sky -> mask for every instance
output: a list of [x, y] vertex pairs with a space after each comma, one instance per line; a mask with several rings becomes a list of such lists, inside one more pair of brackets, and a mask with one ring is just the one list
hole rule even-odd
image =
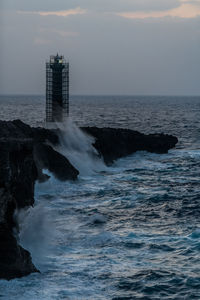
[[51, 54], [63, 54], [70, 64], [70, 94], [85, 95], [200, 95], [200, 0], [33, 0], [0, 0], [0, 94], [45, 94], [45, 63]]

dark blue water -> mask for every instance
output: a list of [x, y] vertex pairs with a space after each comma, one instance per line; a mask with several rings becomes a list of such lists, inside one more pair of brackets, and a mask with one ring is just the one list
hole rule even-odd
[[[70, 108], [71, 115], [78, 125], [91, 125], [129, 128], [147, 133], [162, 132], [173, 134], [179, 138], [179, 143], [176, 148], [163, 155], [139, 152], [115, 162], [112, 167], [81, 175], [76, 183], [61, 183], [52, 177], [48, 183], [36, 185], [36, 207], [26, 212], [18, 213], [22, 224], [21, 241], [22, 245], [31, 251], [35, 263], [42, 272], [8, 282], [0, 281], [0, 295], [5, 299], [126, 299], [200, 299], [200, 138], [200, 97], [85, 97], [72, 97]], [[44, 117], [44, 98], [32, 96], [25, 97], [0, 97], [0, 119], [10, 119], [19, 118], [32, 125], [42, 124]]]

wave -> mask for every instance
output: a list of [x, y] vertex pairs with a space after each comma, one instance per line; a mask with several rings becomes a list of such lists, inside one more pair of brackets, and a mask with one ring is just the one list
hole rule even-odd
[[59, 151], [65, 156], [69, 159], [73, 166], [79, 170], [81, 176], [86, 176], [94, 174], [96, 172], [104, 171], [107, 169], [103, 161], [94, 147], [93, 144], [96, 140], [91, 136], [84, 132], [78, 127], [76, 125], [71, 118], [68, 118], [65, 123], [57, 125], [60, 130], [60, 139], [61, 145], [56, 150]]

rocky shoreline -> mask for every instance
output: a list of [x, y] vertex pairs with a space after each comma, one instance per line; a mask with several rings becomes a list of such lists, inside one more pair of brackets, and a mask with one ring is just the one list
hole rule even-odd
[[[15, 210], [31, 206], [34, 204], [34, 187], [36, 180], [43, 181], [48, 180], [48, 176], [43, 173], [42, 169], [48, 169], [54, 176], [60, 180], [77, 180], [79, 171], [70, 163], [68, 159], [54, 149], [54, 146], [59, 145], [59, 131], [40, 128], [33, 128], [19, 120], [13, 121], [0, 121], [0, 279], [11, 279], [24, 276], [34, 272], [39, 272], [32, 263], [30, 253], [19, 245], [13, 231], [17, 226], [13, 217]], [[145, 135], [136, 131], [125, 129], [104, 128], [90, 127], [84, 127], [82, 130], [95, 138], [94, 146], [107, 165], [112, 164], [114, 160], [131, 154], [137, 151], [147, 151], [155, 153], [166, 153], [177, 144], [178, 140], [175, 136], [160, 134], [155, 134]]]

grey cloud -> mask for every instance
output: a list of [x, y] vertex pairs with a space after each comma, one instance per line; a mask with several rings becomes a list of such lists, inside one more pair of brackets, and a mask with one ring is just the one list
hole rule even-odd
[[32, 1], [22, 0], [2, 0], [2, 7], [9, 10], [18, 10], [39, 11], [37, 10], [50, 11], [71, 9], [78, 6], [90, 10], [103, 12], [107, 11], [136, 10], [155, 10], [170, 9], [179, 5], [179, 0], [119, 0], [67, 0], [69, 1], [63, 0], [50, 1], [44, 0], [36, 0]]
[[199, 55], [200, 41], [199, 37], [200, 19], [187, 20], [143, 21], [131, 21], [108, 14], [92, 14], [61, 18], [53, 16], [43, 17], [36, 15], [20, 15], [13, 12], [7, 12], [2, 33], [3, 45], [0, 58], [0, 93], [26, 93], [45, 94], [45, 62], [49, 55], [59, 52], [69, 58], [70, 64], [70, 92], [76, 94], [196, 94], [200, 94], [199, 80], [200, 76], [200, 60]]

